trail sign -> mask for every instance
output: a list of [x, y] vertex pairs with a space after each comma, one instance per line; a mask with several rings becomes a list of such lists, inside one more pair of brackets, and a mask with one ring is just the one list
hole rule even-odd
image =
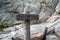
[[30, 35], [30, 21], [33, 20], [38, 20], [39, 18], [39, 16], [34, 14], [19, 14], [15, 17], [17, 17], [17, 20], [24, 20], [25, 22], [25, 40], [31, 40]]
[[38, 20], [39, 18], [39, 16], [34, 14], [19, 14], [15, 17], [17, 17], [17, 20]]

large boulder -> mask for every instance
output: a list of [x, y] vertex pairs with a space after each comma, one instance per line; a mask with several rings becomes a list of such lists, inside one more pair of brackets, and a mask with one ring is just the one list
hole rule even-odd
[[[54, 34], [56, 29], [57, 26], [58, 28], [58, 24], [60, 27], [59, 23], [60, 21], [59, 16], [56, 16], [56, 18], [53, 17], [52, 16], [50, 20], [49, 18], [49, 21], [47, 25], [45, 26], [48, 28], [47, 31], [48, 34]], [[52, 18], [54, 18], [54, 20], [52, 20]], [[59, 19], [56, 19], [57, 18]]]
[[41, 12], [39, 14], [39, 20], [43, 22], [45, 22], [49, 17], [50, 19], [50, 17], [54, 12], [54, 10], [47, 7], [45, 6], [47, 5], [43, 6], [42, 5]]
[[60, 16], [58, 15], [52, 15], [46, 22], [50, 23], [54, 23], [56, 20], [60, 19]]
[[[0, 3], [0, 5], [1, 7], [0, 8], [2, 10], [0, 12], [1, 15], [0, 15], [0, 20], [4, 19], [5, 18], [6, 14], [9, 14], [8, 17], [6, 18], [5, 21], [9, 21], [10, 22], [12, 21], [12, 22], [15, 22], [16, 21], [16, 18], [15, 17], [17, 16], [14, 14], [17, 11], [18, 13], [23, 13], [24, 9], [28, 4], [30, 7], [27, 9], [30, 10], [30, 14], [36, 14], [39, 15], [39, 18], [40, 20], [38, 20], [38, 22], [40, 21], [41, 22], [41, 21], [46, 21], [47, 17], [49, 18], [52, 14], [54, 11], [56, 5], [57, 5], [58, 0], [51, 0], [51, 1], [50, 0], [46, 0], [46, 3], [48, 4], [48, 6], [47, 5], [45, 5], [41, 7], [40, 1], [41, 2], [41, 0], [34, 0], [32, 1], [32, 0], [25, 0], [23, 1], [23, 0], [8, 0], [8, 1], [6, 0], [3, 1], [1, 0], [0, 2], [2, 2], [2, 3]], [[6, 2], [4, 4], [6, 4], [6, 5], [4, 5], [2, 4], [3, 2]], [[10, 11], [9, 13], [8, 11]], [[7, 12], [4, 12], [7, 11]], [[52, 8], [52, 7], [54, 7]], [[44, 13], [42, 14], [42, 13]], [[5, 15], [3, 16], [3, 15]], [[9, 15], [11, 15], [9, 16]], [[43, 19], [45, 19], [43, 20]], [[14, 12], [14, 13], [13, 13]], [[8, 18], [8, 19], [7, 18]]]
[[[45, 31], [45, 27], [43, 25], [37, 24], [39, 25], [32, 25], [31, 28], [31, 36], [32, 40], [40, 40], [45, 36], [43, 36]], [[16, 31], [16, 34], [18, 34], [14, 36], [15, 38], [20, 37], [18, 38], [23, 39], [25, 34], [24, 32], [24, 28], [19, 29], [21, 30]], [[43, 30], [42, 31], [42, 29], [43, 29]]]
[[59, 40], [57, 36], [55, 35], [47, 35], [46, 38], [46, 40]]
[[20, 29], [24, 27], [24, 24], [19, 24], [21, 25], [12, 26], [14, 27], [5, 28], [4, 27], [3, 32], [8, 33], [12, 31], [15, 31]]
[[55, 33], [59, 38], [60, 36], [60, 22], [58, 22], [55, 26], [54, 24], [55, 28]]
[[47, 6], [53, 9], [55, 9], [56, 5], [58, 4], [59, 0], [46, 0], [46, 2]]
[[50, 16], [54, 13], [56, 5], [57, 5], [58, 1], [59, 0], [45, 0], [46, 4], [42, 5], [40, 6], [42, 6], [41, 9], [40, 14], [39, 12], [39, 17], [40, 23], [41, 21], [44, 22], [49, 18], [50, 18]]
[[25, 5], [27, 3], [36, 5], [40, 4], [40, 1], [42, 0], [24, 0]]
[[1, 0], [0, 3], [0, 7], [1, 11], [9, 11], [14, 10], [17, 6], [14, 0]]
[[16, 2], [14, 1], [16, 0], [0, 0], [0, 20], [1, 18], [0, 22], [6, 22], [4, 21], [9, 22], [10, 22], [14, 20], [15, 20], [15, 14], [13, 12], [9, 12], [15, 10], [17, 6]]
[[[34, 40], [41, 40], [44, 36], [45, 32], [45, 28], [43, 24], [38, 24], [34, 25], [31, 25], [31, 30], [30, 28], [31, 32], [31, 39]], [[18, 29], [20, 30], [14, 30], [8, 33], [4, 34], [2, 34], [0, 35], [0, 38], [1, 40], [6, 38], [7, 40], [9, 36], [9, 38], [10, 38], [14, 37], [12, 38], [18, 40], [19, 39], [23, 40], [24, 38], [25, 32], [24, 34], [25, 29], [23, 28]], [[2, 37], [1, 35], [5, 35], [3, 36]], [[43, 29], [43, 30], [42, 31], [42, 29]]]
[[60, 12], [60, 2], [59, 2], [56, 7], [55, 10], [56, 8], [56, 12]]
[[52, 26], [54, 29], [54, 33], [52, 34], [56, 34], [59, 38], [60, 36], [60, 19], [59, 19], [52, 23], [51, 27], [50, 25], [50, 29]]

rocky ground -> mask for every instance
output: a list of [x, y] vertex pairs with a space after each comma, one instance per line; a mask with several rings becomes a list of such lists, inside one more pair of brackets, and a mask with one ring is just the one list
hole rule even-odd
[[[46, 40], [60, 40], [60, 0], [46, 0], [44, 2], [40, 0], [33, 0], [33, 1], [32, 0], [4, 0], [4, 1], [0, 0], [0, 22], [13, 22], [13, 23], [21, 23], [20, 25], [16, 25], [17, 26], [9, 27], [9, 28], [5, 28], [5, 29], [3, 29], [3, 32], [0, 32], [0, 40], [23, 40], [24, 39], [24, 35], [25, 33], [24, 33], [25, 30], [24, 28], [25, 27], [23, 21], [18, 21], [16, 19], [16, 15], [20, 13], [25, 13], [26, 10], [29, 10], [30, 14], [36, 14], [39, 15], [39, 20], [37, 20], [35, 21], [33, 20], [33, 21], [31, 21], [31, 25], [30, 26], [31, 29], [30, 30], [31, 30], [31, 38], [32, 40], [45, 40], [43, 39], [44, 38], [44, 36], [47, 37], [45, 38]], [[45, 33], [46, 33], [46, 36]], [[12, 3], [14, 3], [12, 4]], [[22, 23], [23, 23], [23, 24]]]

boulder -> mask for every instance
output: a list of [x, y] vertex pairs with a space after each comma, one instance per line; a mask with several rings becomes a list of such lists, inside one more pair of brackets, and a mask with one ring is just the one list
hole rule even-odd
[[58, 1], [59, 0], [45, 0], [46, 4], [44, 5], [42, 5], [41, 9], [39, 10], [41, 10], [39, 14], [39, 21], [42, 22], [46, 22], [46, 20], [50, 18], [50, 16], [54, 13], [56, 5], [57, 5]]
[[0, 3], [0, 7], [1, 11], [10, 11], [16, 9], [17, 6], [14, 0], [1, 0]]
[[53, 27], [49, 28], [47, 28], [47, 35], [49, 35], [54, 34], [55, 28]]
[[60, 37], [60, 22], [58, 22], [55, 26], [54, 24], [55, 28], [55, 34]]
[[33, 5], [31, 4], [35, 5], [39, 5], [41, 0], [32, 0], [34, 1], [30, 0], [24, 0], [25, 5], [27, 5], [27, 3]]
[[54, 33], [52, 34], [56, 34], [59, 38], [60, 36], [60, 19], [56, 20], [52, 25], [51, 23], [50, 28], [53, 27], [54, 29]]
[[48, 23], [46, 24], [47, 30], [47, 34], [55, 34], [55, 28], [60, 24], [58, 24], [60, 21], [60, 19], [57, 19], [56, 21], [52, 23]]
[[55, 35], [47, 35], [46, 38], [46, 40], [59, 40], [57, 36]]
[[45, 4], [43, 5], [42, 5], [40, 10], [39, 17], [39, 21], [42, 22], [46, 22], [46, 20], [50, 18], [50, 16], [54, 13], [54, 9], [50, 8]]
[[10, 33], [11, 34], [1, 34], [0, 36], [0, 40], [12, 40], [12, 36], [14, 36]]
[[56, 5], [58, 4], [59, 0], [46, 0], [46, 3], [49, 8], [55, 9]]
[[56, 8], [56, 12], [60, 12], [60, 2], [59, 2], [56, 7], [55, 10]]
[[12, 26], [14, 27], [5, 28], [4, 27], [3, 32], [8, 33], [12, 31], [15, 31], [20, 29], [24, 27], [24, 24], [19, 24], [21, 25]]
[[53, 15], [45, 22], [52, 23], [53, 23], [60, 18], [60, 16], [58, 15]]
[[[44, 25], [40, 24], [35, 24], [37, 25], [33, 25], [29, 26], [31, 27], [31, 39], [34, 40], [41, 40], [44, 36], [45, 32], [45, 28]], [[1, 36], [2, 35], [3, 35], [2, 33], [0, 36], [0, 37], [1, 40], [5, 38], [8, 39], [7, 37], [12, 38], [18, 40], [18, 39], [22, 39], [23, 40], [24, 38], [25, 33], [23, 32], [25, 31], [24, 28], [20, 28], [19, 30], [14, 31], [14, 30], [10, 32], [5, 34], [4, 35], [4, 36]], [[43, 29], [43, 30], [42, 31], [42, 29]]]
[[[38, 24], [36, 25], [32, 25], [31, 28], [31, 36], [32, 40], [41, 40], [43, 37], [45, 31], [45, 27], [42, 25]], [[13, 37], [15, 38], [19, 37], [21, 39], [25, 38], [24, 37], [25, 32], [24, 34], [24, 28], [19, 29], [21, 30], [16, 31], [16, 35]], [[43, 29], [43, 30], [42, 31], [42, 29]]]
[[44, 5], [41, 9], [41, 12], [39, 14], [39, 21], [44, 22], [46, 22], [47, 19], [50, 18], [50, 17], [54, 11], [51, 9], [45, 6]]
[[[9, 14], [5, 20], [6, 21], [8, 22], [9, 21], [9, 22], [15, 22], [16, 21], [16, 15], [15, 15], [15, 12], [17, 15], [18, 13], [23, 13], [24, 11], [26, 6], [29, 5], [28, 9], [30, 11], [30, 14], [36, 14], [39, 15], [39, 20], [35, 22], [39, 22], [40, 23], [40, 22], [45, 22], [52, 14], [54, 12], [55, 7], [57, 5], [58, 0], [51, 0], [51, 1], [50, 0], [45, 0], [47, 5], [48, 4], [48, 6], [46, 5], [43, 6], [40, 4], [41, 0], [34, 0], [32, 1], [32, 0], [25, 0], [23, 1], [23, 0], [12, 0], [13, 1], [9, 0], [7, 1], [7, 0], [5, 0], [5, 2], [6, 2], [10, 4], [7, 4], [5, 6], [0, 3], [1, 6], [0, 8], [2, 7], [2, 9], [1, 10], [0, 13], [1, 15], [0, 15], [1, 18], [0, 18], [1, 21], [3, 19], [6, 17], [6, 14]], [[1, 1], [3, 3], [4, 1], [1, 0]], [[8, 11], [10, 11], [9, 13]], [[50, 6], [48, 7], [48, 6]], [[44, 13], [42, 14], [42, 13]], [[3, 16], [3, 15], [5, 15]], [[7, 12], [6, 11], [7, 11]], [[16, 13], [17, 12], [17, 13]], [[10, 15], [10, 16], [9, 15]], [[44, 19], [44, 20], [43, 20]]]
[[12, 12], [11, 11], [16, 9], [17, 5], [15, 1], [16, 0], [0, 0], [0, 20], [1, 18], [0, 22], [6, 22], [4, 21], [9, 22], [15, 22], [12, 20], [15, 20], [16, 22], [15, 14]]

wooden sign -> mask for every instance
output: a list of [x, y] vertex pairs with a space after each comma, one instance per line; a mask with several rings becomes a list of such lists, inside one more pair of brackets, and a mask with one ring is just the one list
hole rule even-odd
[[21, 21], [19, 20], [24, 20], [25, 22], [25, 33], [24, 40], [31, 40], [30, 33], [30, 20], [38, 20], [39, 18], [39, 16], [34, 14], [19, 14], [16, 16], [17, 20]]
[[17, 17], [17, 20], [38, 20], [39, 18], [39, 16], [34, 14], [19, 14], [15, 17]]

